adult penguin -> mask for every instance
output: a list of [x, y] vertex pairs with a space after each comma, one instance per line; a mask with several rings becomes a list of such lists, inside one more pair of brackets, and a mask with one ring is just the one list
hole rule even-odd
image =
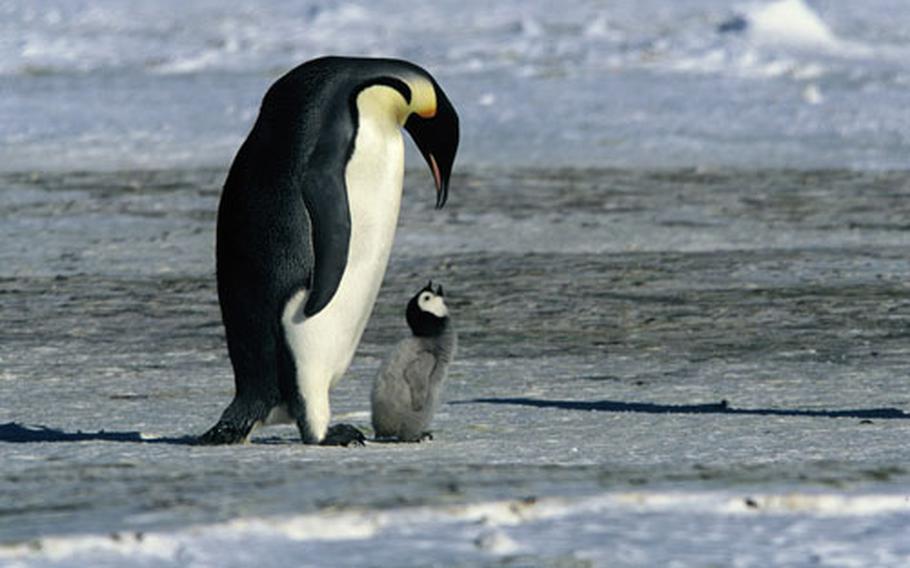
[[330, 427], [329, 391], [348, 368], [376, 299], [387, 264], [399, 213], [404, 164], [402, 127], [409, 132], [430, 167], [435, 181], [437, 209], [445, 204], [459, 137], [458, 116], [442, 89], [427, 71], [404, 60], [327, 57], [306, 62], [277, 80], [266, 93], [256, 123], [234, 159], [221, 196], [217, 219], [216, 252], [218, 295], [237, 392], [217, 424], [199, 438], [202, 444], [230, 444], [246, 441], [255, 426], [287, 421], [296, 422], [304, 443], [342, 445], [363, 441], [360, 431], [346, 424]]

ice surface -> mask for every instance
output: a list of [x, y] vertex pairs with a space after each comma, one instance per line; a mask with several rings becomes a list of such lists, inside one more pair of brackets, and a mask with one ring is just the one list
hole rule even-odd
[[397, 0], [307, 3], [212, 1], [7, 0], [0, 5], [0, 168], [5, 171], [226, 166], [253, 121], [261, 97], [271, 80], [306, 59], [329, 53], [403, 57], [422, 63], [440, 79], [462, 116], [464, 141], [458, 162], [471, 165], [690, 166], [907, 168], [910, 151], [910, 73], [906, 64], [910, 57], [910, 4], [899, 0], [862, 2], [783, 0], [735, 5], [719, 0], [668, 2], [659, 0], [565, 1], [556, 12], [549, 1], [496, 2], [449, 0], [419, 4]]

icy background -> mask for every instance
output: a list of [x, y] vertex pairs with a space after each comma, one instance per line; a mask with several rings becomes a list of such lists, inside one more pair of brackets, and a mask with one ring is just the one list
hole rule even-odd
[[[627, 566], [910, 565], [910, 388], [910, 176], [906, 172], [910, 147], [910, 3], [896, 1], [663, 2], [644, 0], [543, 2], [265, 2], [205, 1], [0, 0], [0, 566]], [[326, 52], [398, 56], [419, 61], [437, 76], [462, 114], [464, 135], [448, 206], [434, 213], [430, 175], [412, 157], [401, 222], [384, 288], [352, 368], [333, 394], [335, 418], [369, 428], [368, 391], [382, 355], [405, 331], [400, 311], [416, 285], [431, 277], [445, 284], [462, 337], [432, 443], [343, 449], [302, 447], [293, 428], [268, 428], [244, 447], [198, 448], [184, 443], [213, 423], [233, 393], [214, 287], [212, 252], [215, 208], [226, 169], [271, 81], [301, 61]]]
[[910, 3], [901, 0], [732, 2], [722, 0], [624, 0], [607, 2], [588, 0], [538, 1], [478, 2], [473, 0], [341, 2], [182, 0], [2, 0], [0, 8], [0, 169], [82, 169], [203, 165], [225, 167], [253, 121], [261, 96], [271, 81], [306, 59], [329, 53], [403, 57], [420, 62], [438, 77], [464, 118], [461, 164], [659, 166], [711, 165], [882, 168], [907, 167], [910, 144]]

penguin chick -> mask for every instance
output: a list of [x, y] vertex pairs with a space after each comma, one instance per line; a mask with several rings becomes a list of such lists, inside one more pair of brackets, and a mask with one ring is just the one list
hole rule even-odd
[[418, 442], [432, 437], [427, 430], [439, 403], [439, 394], [457, 347], [457, 335], [445, 304], [442, 285], [434, 290], [431, 282], [413, 297], [407, 305], [406, 318], [413, 335], [399, 342], [383, 363], [374, 382], [371, 396], [372, 424], [377, 439], [390, 438], [408, 442]]

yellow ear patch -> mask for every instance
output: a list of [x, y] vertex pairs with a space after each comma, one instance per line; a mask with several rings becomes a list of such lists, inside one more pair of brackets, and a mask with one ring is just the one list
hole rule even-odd
[[437, 105], [435, 88], [431, 82], [424, 78], [415, 76], [406, 80], [406, 82], [411, 89], [412, 95], [409, 111], [417, 114], [423, 118], [432, 118], [437, 113]]
[[357, 98], [358, 109], [363, 113], [388, 116], [397, 121], [399, 125], [404, 125], [409, 115], [415, 113], [424, 118], [431, 118], [436, 115], [437, 109], [436, 93], [433, 84], [426, 79], [418, 76], [402, 78], [411, 90], [411, 99], [409, 104], [397, 89], [384, 85], [373, 85], [361, 91]]

